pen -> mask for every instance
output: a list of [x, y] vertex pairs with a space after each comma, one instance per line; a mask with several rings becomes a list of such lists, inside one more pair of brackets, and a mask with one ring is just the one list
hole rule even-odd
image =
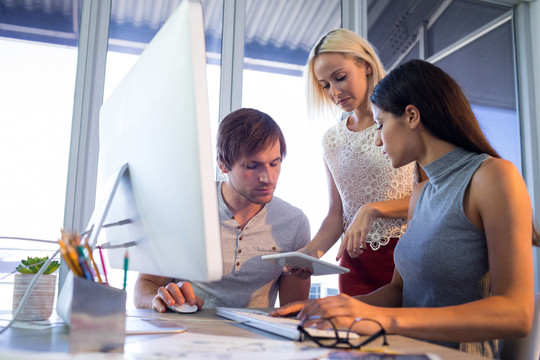
[[77, 248], [79, 255], [79, 263], [83, 273], [86, 278], [92, 281], [94, 281], [93, 275], [89, 265], [86, 259], [83, 251], [83, 247], [79, 245]]
[[102, 250], [101, 246], [96, 247], [98, 248], [103, 271], [105, 282], [105, 284], [109, 285], [108, 284], [108, 280], [107, 273], [103, 256], [102, 251]]
[[126, 249], [126, 252], [124, 260], [124, 275], [123, 290], [126, 290], [127, 279], [128, 265], [129, 261], [128, 252]]
[[97, 266], [93, 257], [92, 251], [87, 241], [84, 246], [87, 250], [88, 252], [88, 256], [91, 262], [96, 274], [99, 283], [102, 283], [102, 280]]

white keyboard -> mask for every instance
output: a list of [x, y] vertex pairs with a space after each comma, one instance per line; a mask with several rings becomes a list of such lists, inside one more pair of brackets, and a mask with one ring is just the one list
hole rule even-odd
[[[217, 315], [265, 331], [294, 340], [299, 341], [303, 340], [303, 335], [297, 328], [301, 321], [295, 318], [272, 317], [266, 312], [254, 309], [244, 308], [233, 308], [217, 307]], [[324, 337], [335, 338], [335, 334], [333, 330], [322, 330], [311, 328], [305, 328], [313, 337]], [[339, 334], [345, 336], [345, 334]]]

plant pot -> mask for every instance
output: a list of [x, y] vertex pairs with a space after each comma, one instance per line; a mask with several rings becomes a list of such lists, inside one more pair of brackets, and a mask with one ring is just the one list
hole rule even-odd
[[[47, 275], [43, 274], [36, 283], [31, 293], [28, 297], [24, 306], [17, 319], [20, 321], [28, 321], [47, 320], [51, 316], [55, 297], [57, 274], [51, 274]], [[20, 302], [29, 286], [35, 276], [34, 274], [23, 274], [17, 273], [15, 275], [13, 297], [13, 301], [12, 314], [15, 314]]]

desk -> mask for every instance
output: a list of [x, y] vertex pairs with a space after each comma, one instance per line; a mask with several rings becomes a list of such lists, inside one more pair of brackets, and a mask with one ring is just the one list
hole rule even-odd
[[[213, 309], [205, 309], [194, 314], [181, 314], [167, 313], [161, 314], [151, 310], [129, 310], [127, 316], [156, 317], [179, 322], [188, 329], [186, 333], [161, 335], [136, 335], [126, 336], [124, 354], [126, 358], [132, 359], [134, 354], [154, 354], [160, 350], [155, 348], [156, 342], [163, 341], [170, 343], [182, 344], [182, 339], [191, 341], [197, 337], [202, 339], [209, 335], [228, 337], [239, 340], [264, 339], [271, 342], [272, 346], [280, 345], [287, 346], [295, 345], [299, 348], [311, 344], [303, 343], [295, 343], [287, 339], [218, 317]], [[8, 352], [21, 351], [35, 351], [40, 352], [39, 357], [44, 357], [46, 352], [68, 353], [69, 328], [64, 325], [58, 325], [52, 328], [44, 330], [33, 330], [12, 328], [0, 335], [0, 354]], [[407, 353], [430, 353], [439, 355], [443, 359], [472, 360], [480, 358], [456, 350], [396, 335], [389, 335], [388, 341], [392, 350], [401, 351]], [[11, 315], [5, 311], [0, 311], [0, 318], [5, 319]], [[252, 358], [261, 359], [260, 354], [253, 352]], [[59, 319], [54, 316], [50, 319], [53, 323]], [[122, 354], [118, 354], [118, 358], [122, 358]]]

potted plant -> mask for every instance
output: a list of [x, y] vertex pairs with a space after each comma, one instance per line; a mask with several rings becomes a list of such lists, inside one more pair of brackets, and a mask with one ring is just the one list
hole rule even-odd
[[[56, 287], [56, 274], [52, 274], [61, 264], [57, 261], [52, 261], [36, 283], [23, 308], [19, 314], [16, 320], [25, 321], [47, 320], [51, 316], [55, 297]], [[15, 314], [20, 302], [29, 286], [36, 274], [49, 258], [47, 257], [29, 257], [25, 260], [23, 259], [16, 269], [19, 272], [15, 274], [12, 313]]]

